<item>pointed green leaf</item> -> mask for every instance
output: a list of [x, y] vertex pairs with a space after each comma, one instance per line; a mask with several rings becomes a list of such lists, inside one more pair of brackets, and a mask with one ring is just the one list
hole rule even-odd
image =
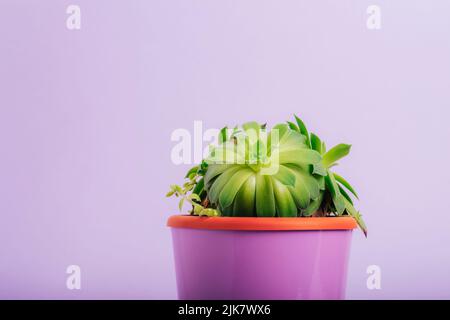
[[195, 173], [193, 174], [197, 173], [197, 172], [199, 168], [199, 166], [195, 166], [193, 167], [186, 173], [185, 178], [190, 178], [191, 174], [192, 174]]
[[332, 166], [335, 162], [349, 154], [351, 147], [351, 145], [345, 144], [339, 144], [334, 147], [324, 154], [322, 162], [324, 166], [328, 168]]
[[283, 150], [279, 152], [279, 160], [280, 164], [288, 163], [295, 164], [301, 164], [299, 165], [308, 164], [318, 164], [321, 160], [321, 156], [317, 151], [308, 149], [289, 149], [287, 150]]
[[325, 178], [326, 185], [331, 194], [334, 206], [335, 206], [336, 212], [340, 215], [342, 214], [345, 209], [345, 204], [343, 198], [344, 197], [340, 194], [338, 186], [335, 180], [332, 172], [328, 171], [328, 175]]
[[310, 201], [318, 198], [320, 194], [320, 188], [319, 179], [316, 178], [310, 175], [309, 170], [307, 166], [299, 166], [290, 164], [285, 166], [295, 173], [296, 177], [295, 188], [289, 188], [298, 208], [305, 209], [309, 205]]
[[348, 214], [354, 218], [361, 229], [367, 238], [368, 230], [363, 219], [362, 220], [362, 216], [353, 206], [346, 198], [345, 201], [345, 208]]
[[208, 169], [204, 177], [205, 181], [205, 186], [209, 187], [213, 180], [215, 178], [220, 175], [229, 168], [233, 166], [232, 165], [222, 164], [216, 164], [214, 165], [210, 165], [209, 164]]
[[290, 129], [295, 131], [299, 131], [299, 127], [298, 129], [297, 125], [290, 121], [287, 121], [287, 123]]
[[299, 132], [290, 130], [291, 131], [285, 132], [283, 136], [279, 141], [279, 145], [280, 151], [282, 150], [295, 149], [309, 149], [306, 144], [306, 138], [300, 133]]
[[256, 179], [255, 175], [251, 175], [239, 190], [235, 198], [233, 206], [233, 216], [253, 216], [255, 211], [255, 199]]
[[342, 215], [345, 209], [344, 197], [339, 193], [338, 195], [333, 198], [333, 203], [335, 207], [336, 211], [338, 215]]
[[339, 185], [338, 186], [339, 190], [343, 197], [353, 205], [353, 201], [352, 200], [346, 191]]
[[235, 173], [241, 169], [239, 166], [234, 166], [230, 167], [226, 170], [213, 182], [208, 194], [209, 200], [214, 204], [218, 205], [219, 203], [219, 195], [223, 188]]
[[299, 179], [297, 179], [295, 187], [288, 186], [288, 190], [289, 190], [294, 200], [297, 207], [301, 209], [303, 209], [309, 206], [311, 200], [309, 191], [305, 183]]
[[253, 170], [244, 168], [236, 172], [229, 180], [225, 185], [220, 193], [219, 198], [219, 202], [222, 208], [230, 207], [237, 193], [241, 187], [246, 181], [250, 176], [254, 174]]
[[285, 166], [296, 173], [296, 183], [295, 187], [298, 187], [298, 183], [302, 183], [304, 188], [306, 188], [310, 199], [316, 199], [320, 193], [320, 189], [319, 180], [311, 175], [307, 166], [300, 166], [289, 164]]
[[310, 134], [311, 145], [312, 149], [318, 151], [321, 155], [324, 153], [322, 149], [322, 142], [318, 136], [313, 133]]
[[255, 198], [256, 205], [256, 215], [261, 216], [271, 217], [275, 216], [276, 212], [274, 193], [272, 183], [270, 177], [266, 175], [256, 174], [256, 200]]
[[195, 194], [200, 195], [202, 192], [204, 188], [204, 178], [203, 178], [199, 180], [195, 186], [192, 192], [194, 193], [192, 194]]
[[227, 133], [228, 128], [226, 127], [225, 127], [220, 130], [218, 141], [220, 145], [221, 144], [227, 141], [228, 140]]
[[294, 115], [295, 118], [298, 126], [301, 133], [305, 136], [308, 147], [311, 147], [311, 144], [309, 134], [307, 129], [303, 121], [296, 115]]
[[337, 192], [335, 186], [332, 182], [329, 174], [328, 173], [325, 177], [325, 182], [327, 190], [330, 192], [333, 197], [335, 196]]
[[175, 192], [176, 191], [173, 190], [169, 191], [167, 194], [166, 192], [166, 197], [168, 197], [172, 196]]
[[273, 179], [273, 188], [276, 202], [276, 206], [277, 212], [280, 217], [297, 217], [297, 208], [293, 199], [290, 192], [287, 187], [277, 180]]
[[326, 150], [326, 145], [324, 141], [322, 141], [322, 154], [326, 153], [327, 149]]
[[295, 186], [296, 178], [296, 177], [295, 173], [291, 170], [284, 166], [280, 165], [278, 171], [273, 177], [278, 180], [285, 185], [294, 186]]
[[180, 212], [181, 211], [182, 211], [183, 206], [185, 199], [184, 197], [180, 199], [178, 207]]
[[341, 176], [336, 173], [333, 173], [336, 180], [338, 182], [341, 184], [348, 190], [358, 199], [359, 199], [357, 194], [353, 187]]

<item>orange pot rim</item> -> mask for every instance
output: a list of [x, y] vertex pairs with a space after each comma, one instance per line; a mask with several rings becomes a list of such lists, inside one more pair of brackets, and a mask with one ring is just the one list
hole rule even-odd
[[348, 216], [334, 217], [293, 217], [289, 218], [281, 217], [211, 217], [187, 215], [171, 215], [167, 222], [167, 226], [174, 228], [205, 229], [210, 230], [265, 231], [273, 231], [330, 230], [352, 230], [358, 226], [354, 218]]

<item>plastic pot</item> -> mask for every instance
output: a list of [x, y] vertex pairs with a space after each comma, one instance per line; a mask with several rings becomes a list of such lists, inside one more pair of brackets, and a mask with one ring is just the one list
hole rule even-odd
[[169, 217], [168, 224], [172, 229], [173, 244], [178, 294], [179, 299], [344, 299], [352, 231], [357, 225], [352, 217], [273, 218], [247, 217], [212, 217], [182, 216], [178, 215]]

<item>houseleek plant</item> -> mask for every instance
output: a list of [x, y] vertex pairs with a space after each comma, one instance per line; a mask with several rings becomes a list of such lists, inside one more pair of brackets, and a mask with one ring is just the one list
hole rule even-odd
[[195, 215], [218, 216], [295, 217], [324, 216], [335, 216], [348, 215], [353, 217], [366, 236], [367, 229], [361, 215], [354, 207], [352, 197], [358, 198], [356, 191], [346, 179], [331, 170], [333, 166], [350, 152], [351, 145], [339, 144], [327, 151], [325, 144], [317, 135], [309, 132], [301, 119], [295, 116], [295, 121], [276, 125], [269, 131], [266, 127], [255, 122], [249, 122], [230, 130], [225, 127], [220, 131], [217, 145], [210, 147], [210, 154], [197, 166], [190, 169], [186, 175], [187, 181], [181, 186], [173, 184], [167, 196], [175, 195], [180, 198], [179, 206], [181, 211], [184, 203], [189, 203], [192, 208], [190, 213]]

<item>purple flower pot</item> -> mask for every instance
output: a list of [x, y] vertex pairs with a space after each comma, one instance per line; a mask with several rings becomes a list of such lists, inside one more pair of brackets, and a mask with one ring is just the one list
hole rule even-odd
[[303, 218], [240, 218], [218, 217], [173, 216], [167, 221], [172, 230], [176, 274], [179, 299], [345, 299], [346, 278], [352, 231], [357, 225], [351, 217]]

